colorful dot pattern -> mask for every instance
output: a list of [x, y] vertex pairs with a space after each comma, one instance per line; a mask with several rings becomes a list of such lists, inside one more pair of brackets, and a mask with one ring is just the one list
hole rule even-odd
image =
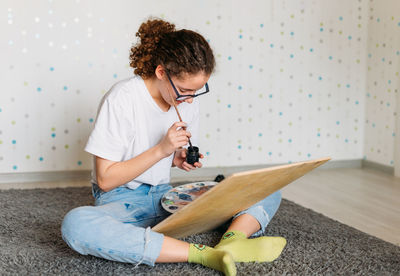
[[400, 3], [397, 1], [390, 1], [382, 8], [378, 1], [371, 1], [370, 5], [368, 50], [367, 61], [367, 84], [365, 98], [366, 113], [365, 120], [364, 159], [389, 166], [394, 166], [394, 159], [396, 132], [396, 115], [398, 118], [399, 105], [400, 73], [400, 58], [399, 54], [400, 46], [400, 25], [398, 24], [400, 17], [398, 13], [394, 12], [400, 9]]
[[[234, 166], [258, 164], [287, 163], [324, 156], [340, 160], [362, 158], [393, 166], [393, 151], [395, 135], [396, 99], [399, 87], [400, 29], [399, 2], [393, 0], [381, 5], [376, 1], [253, 1], [251, 9], [243, 9], [243, 3], [217, 0], [206, 4], [192, 1], [183, 2], [178, 6], [144, 4], [139, 6], [133, 2], [119, 1], [114, 5], [85, 5], [80, 1], [61, 2], [49, 0], [38, 3], [27, 12], [8, 0], [5, 12], [8, 17], [0, 23], [7, 53], [2, 60], [0, 72], [5, 82], [0, 98], [0, 173], [34, 171], [91, 169], [91, 156], [83, 150], [94, 123], [98, 104], [101, 98], [116, 81], [132, 76], [128, 58], [131, 45], [136, 41], [135, 34], [140, 23], [148, 16], [157, 16], [173, 22], [180, 28], [193, 29], [203, 34], [214, 50], [217, 61], [217, 70], [210, 80], [210, 93], [200, 98], [201, 104], [200, 150], [207, 156], [203, 161], [205, 166]], [[131, 13], [120, 13], [120, 6]], [[198, 11], [189, 16], [187, 10]]]

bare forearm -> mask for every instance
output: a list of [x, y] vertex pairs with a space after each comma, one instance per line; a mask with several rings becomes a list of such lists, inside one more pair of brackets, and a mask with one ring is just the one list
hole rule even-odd
[[164, 157], [160, 148], [158, 144], [156, 146], [129, 160], [120, 162], [116, 162], [109, 167], [102, 173], [98, 174], [97, 179], [99, 186], [103, 191], [109, 191], [130, 181], [134, 179], [140, 175]]

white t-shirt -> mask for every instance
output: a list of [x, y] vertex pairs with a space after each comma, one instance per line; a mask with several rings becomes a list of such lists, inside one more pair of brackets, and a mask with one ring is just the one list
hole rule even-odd
[[[131, 159], [136, 156], [158, 144], [165, 135], [172, 124], [180, 120], [173, 106], [166, 112], [162, 111], [151, 96], [143, 80], [139, 75], [117, 82], [103, 98], [99, 106], [94, 128], [88, 140], [85, 150], [94, 155], [93, 159], [92, 182], [97, 184], [95, 155], [112, 161], [125, 161]], [[123, 186], [134, 189], [144, 183], [155, 185], [162, 184], [170, 182], [170, 171], [172, 164], [173, 154], [156, 163], [146, 171]], [[197, 98], [190, 104], [184, 102], [177, 106], [183, 121], [188, 124], [188, 130], [192, 135], [191, 141], [193, 145], [198, 145], [197, 140], [197, 136], [199, 125], [199, 104]]]

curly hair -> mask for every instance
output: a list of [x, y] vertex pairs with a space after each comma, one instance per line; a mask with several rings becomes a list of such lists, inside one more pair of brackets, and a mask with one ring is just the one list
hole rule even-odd
[[189, 30], [184, 29], [176, 31], [174, 24], [158, 19], [150, 19], [146, 22], [142, 23], [136, 35], [139, 39], [139, 42], [131, 48], [130, 59], [130, 66], [134, 69], [134, 73], [141, 76], [144, 79], [152, 78], [155, 74], [155, 70], [158, 65], [162, 65], [167, 70], [170, 75], [179, 77], [184, 73], [195, 74], [201, 72], [208, 74], [212, 73], [215, 67], [215, 60], [213, 52], [208, 43], [199, 33]]

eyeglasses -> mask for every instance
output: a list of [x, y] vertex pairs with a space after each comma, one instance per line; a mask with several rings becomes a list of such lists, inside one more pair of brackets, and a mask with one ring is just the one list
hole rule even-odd
[[204, 87], [201, 89], [195, 92], [195, 94], [183, 95], [179, 94], [179, 93], [177, 89], [171, 79], [167, 71], [166, 74], [177, 96], [176, 100], [185, 100], [189, 98], [194, 98], [207, 93], [209, 92], [209, 87], [207, 82]]

